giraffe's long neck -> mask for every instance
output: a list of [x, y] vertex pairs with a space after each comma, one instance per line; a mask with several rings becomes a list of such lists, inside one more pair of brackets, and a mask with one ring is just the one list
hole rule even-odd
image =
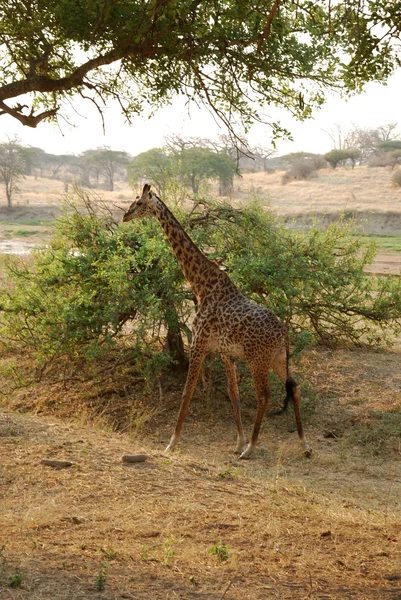
[[189, 283], [199, 302], [203, 295], [215, 285], [220, 277], [224, 277], [229, 281], [227, 275], [219, 269], [217, 265], [209, 260], [201, 251], [186, 233], [172, 213], [162, 201], [157, 196], [157, 203], [154, 213], [168, 239], [180, 266], [186, 279]]

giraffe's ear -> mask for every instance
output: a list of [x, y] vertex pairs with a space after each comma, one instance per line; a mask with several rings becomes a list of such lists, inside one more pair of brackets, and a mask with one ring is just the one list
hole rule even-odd
[[151, 186], [149, 184], [145, 184], [143, 188], [142, 195], [146, 195], [145, 194], [150, 192]]

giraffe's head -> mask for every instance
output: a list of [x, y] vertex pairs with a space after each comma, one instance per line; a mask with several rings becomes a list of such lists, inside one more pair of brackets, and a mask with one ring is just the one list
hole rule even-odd
[[122, 220], [124, 222], [130, 221], [131, 219], [142, 218], [154, 214], [153, 207], [154, 202], [156, 198], [155, 194], [151, 191], [151, 187], [149, 184], [145, 184], [142, 191], [142, 195], [137, 197], [135, 201], [131, 204], [127, 212], [123, 215]]

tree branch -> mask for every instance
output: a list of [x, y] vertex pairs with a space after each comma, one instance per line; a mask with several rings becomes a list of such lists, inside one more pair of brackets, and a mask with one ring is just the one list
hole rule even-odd
[[275, 0], [272, 8], [268, 16], [264, 30], [259, 34], [250, 40], [242, 41], [236, 40], [228, 43], [226, 47], [232, 46], [241, 45], [245, 47], [257, 43], [257, 48], [260, 52], [262, 45], [263, 41], [269, 36], [272, 23], [279, 7], [281, 0]]
[[32, 111], [29, 115], [25, 115], [20, 111], [27, 106], [25, 105], [17, 105], [15, 108], [7, 106], [3, 101], [0, 101], [0, 116], [4, 114], [8, 114], [13, 117], [20, 121], [23, 125], [28, 126], [35, 128], [42, 120], [51, 118], [55, 117], [59, 109], [59, 106], [45, 111], [36, 115], [34, 115]]

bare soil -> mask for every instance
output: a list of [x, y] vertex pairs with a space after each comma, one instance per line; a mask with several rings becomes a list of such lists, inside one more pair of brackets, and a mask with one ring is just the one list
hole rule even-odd
[[[235, 427], [228, 399], [200, 383], [187, 418], [179, 451], [168, 455], [164, 453], [178, 410], [181, 381], [170, 392], [165, 381], [146, 407], [154, 416], [142, 427], [133, 423], [121, 434], [107, 427], [116, 405], [94, 420], [84, 409], [84, 390], [34, 388], [7, 396], [0, 415], [1, 488], [0, 541], [0, 596], [12, 599], [85, 599], [94, 596], [110, 599], [245, 599], [400, 600], [401, 596], [401, 352], [387, 352], [314, 350], [305, 357], [303, 367], [314, 391], [304, 394], [304, 420], [314, 452], [311, 460], [303, 457], [294, 433], [287, 431], [293, 417], [267, 418], [255, 458], [240, 462], [233, 454]], [[254, 399], [245, 393], [243, 400], [244, 423], [250, 432], [255, 412]], [[150, 456], [146, 462], [129, 465], [121, 461], [123, 454], [145, 451]], [[42, 464], [43, 459], [70, 461], [73, 466], [59, 470]], [[18, 574], [19, 587], [11, 587]], [[125, 398], [125, 402], [133, 404], [136, 398]]]

